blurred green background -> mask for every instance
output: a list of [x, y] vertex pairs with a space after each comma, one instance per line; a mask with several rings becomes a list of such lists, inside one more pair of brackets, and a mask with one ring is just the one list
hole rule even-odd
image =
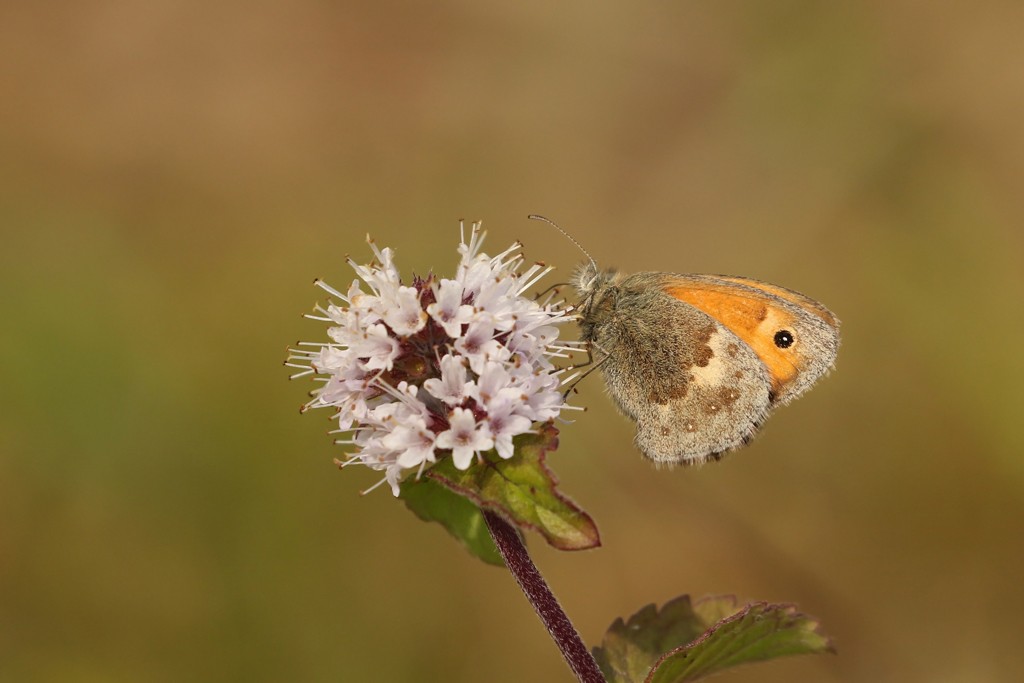
[[525, 215], [541, 212], [564, 225], [604, 264], [624, 269], [743, 274], [796, 288], [826, 303], [845, 323], [837, 371], [806, 397], [775, 415], [752, 446], [702, 470], [656, 471], [631, 447], [632, 429], [590, 380], [576, 400], [590, 410], [565, 427], [553, 464], [566, 490], [598, 519], [605, 547], [582, 554], [557, 553], [531, 537], [536, 558], [586, 639], [595, 644], [613, 618], [685, 592], [793, 602], [822, 619], [839, 647], [839, 656], [793, 659], [725, 674], [729, 681], [1011, 681], [1023, 672], [1024, 434], [1021, 427], [1024, 319], [1024, 5], [1007, 0], [922, 5], [918, 2], [481, 3], [468, 1], [347, 3], [84, 0], [76, 3], [4, 3], [0, 9], [0, 596], [0, 681], [570, 681], [570, 674], [507, 573], [472, 560], [439, 528], [416, 521], [384, 488], [360, 498], [375, 473], [334, 469], [324, 413], [297, 415], [310, 382], [286, 382], [285, 347], [297, 339], [322, 339], [323, 326], [301, 318], [319, 296], [311, 281], [350, 282], [344, 254], [368, 261], [365, 232], [396, 249], [403, 272], [452, 269], [459, 217], [484, 219], [492, 252], [517, 239], [565, 276], [582, 257], [568, 241]]

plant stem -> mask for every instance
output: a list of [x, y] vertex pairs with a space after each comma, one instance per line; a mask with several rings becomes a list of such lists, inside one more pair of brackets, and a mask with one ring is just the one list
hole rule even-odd
[[530, 557], [518, 531], [497, 514], [484, 510], [483, 514], [489, 531], [507, 566], [542, 621], [580, 683], [607, 683], [596, 662]]

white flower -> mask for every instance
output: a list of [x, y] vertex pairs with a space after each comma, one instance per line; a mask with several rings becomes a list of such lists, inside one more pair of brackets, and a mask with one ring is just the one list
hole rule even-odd
[[454, 466], [461, 470], [467, 469], [472, 462], [474, 456], [480, 452], [489, 450], [494, 447], [494, 442], [487, 430], [478, 424], [471, 410], [463, 408], [454, 408], [449, 417], [449, 429], [440, 433], [437, 437], [436, 444], [439, 448], [451, 449]]
[[398, 341], [389, 335], [388, 328], [381, 324], [373, 324], [368, 327], [360, 340], [353, 343], [351, 347], [354, 355], [361, 359], [360, 363], [364, 369], [369, 370], [381, 369], [392, 370], [394, 360], [401, 349]]
[[434, 289], [436, 302], [427, 306], [427, 313], [442, 326], [448, 336], [454, 338], [460, 337], [462, 326], [472, 320], [474, 312], [473, 306], [462, 303], [464, 294], [462, 283], [456, 280], [442, 279], [439, 286]]
[[477, 380], [468, 386], [468, 392], [479, 404], [489, 409], [495, 406], [525, 398], [517, 380], [509, 371], [503, 363], [490, 361], [484, 364]]
[[514, 413], [515, 408], [513, 403], [507, 402], [489, 411], [486, 423], [490, 436], [494, 440], [495, 448], [500, 457], [507, 459], [514, 455], [512, 439], [515, 436], [529, 432], [533, 423], [530, 419], [522, 415]]
[[412, 416], [406, 420], [400, 423], [388, 434], [381, 439], [381, 444], [389, 450], [401, 453], [396, 462], [402, 468], [409, 468], [416, 467], [426, 462], [435, 462], [434, 446], [436, 438], [433, 432], [427, 428], [426, 420], [419, 416]]
[[467, 374], [464, 357], [457, 357], [449, 354], [443, 357], [440, 362], [441, 379], [431, 378], [424, 381], [424, 388], [434, 396], [450, 406], [456, 406], [463, 402], [467, 394]]
[[397, 497], [404, 474], [413, 469], [417, 474], [449, 454], [456, 468], [467, 469], [493, 448], [502, 459], [514, 457], [513, 437], [532, 431], [535, 423], [553, 420], [566, 408], [555, 358], [565, 357], [578, 347], [558, 340], [559, 324], [573, 319], [561, 302], [541, 304], [523, 293], [551, 270], [537, 264], [520, 271], [523, 262], [518, 243], [493, 258], [480, 251], [484, 234], [473, 224], [469, 241], [458, 244], [460, 258], [454, 279], [440, 279], [432, 275], [403, 285], [390, 248], [379, 249], [370, 241], [376, 261], [363, 266], [348, 260], [358, 277], [344, 294], [319, 281], [318, 285], [336, 299], [309, 317], [329, 323], [327, 343], [301, 343], [285, 364], [302, 369], [292, 377], [318, 374], [323, 383], [304, 408], [333, 408], [336, 412], [338, 443], [348, 446], [352, 456], [341, 465], [360, 464], [384, 473], [384, 479]]
[[385, 309], [383, 316], [386, 323], [400, 336], [408, 336], [414, 334], [422, 329], [426, 323], [427, 315], [421, 308], [419, 300], [419, 293], [415, 288], [402, 286], [397, 289], [390, 306]]
[[521, 410], [535, 421], [545, 422], [556, 418], [564, 407], [559, 381], [557, 377], [544, 373], [535, 373], [528, 384], [529, 389], [525, 391], [527, 406]]
[[491, 323], [485, 320], [475, 319], [468, 327], [465, 333], [454, 342], [455, 350], [468, 360], [472, 370], [479, 374], [487, 361], [492, 360], [500, 362], [508, 360], [513, 355], [509, 348], [494, 337], [495, 331]]

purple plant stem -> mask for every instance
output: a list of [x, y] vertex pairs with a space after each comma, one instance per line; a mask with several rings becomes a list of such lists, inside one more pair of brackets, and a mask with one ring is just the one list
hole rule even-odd
[[489, 531], [510, 571], [542, 621], [580, 683], [607, 683], [596, 662], [530, 557], [517, 530], [497, 514], [484, 510], [483, 514]]

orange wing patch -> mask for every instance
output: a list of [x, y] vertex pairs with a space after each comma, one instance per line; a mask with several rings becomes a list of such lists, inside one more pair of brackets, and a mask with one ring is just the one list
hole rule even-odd
[[743, 285], [757, 289], [796, 305], [821, 319], [834, 329], [838, 324], [838, 320], [830, 311], [818, 302], [797, 292], [772, 284], [740, 277], [724, 276], [714, 276], [719, 280]]
[[[799, 343], [783, 350], [774, 343], [774, 336], [777, 331], [792, 328], [796, 318], [791, 312], [773, 304], [772, 296], [777, 288], [779, 298], [789, 301], [789, 297], [781, 294], [796, 295], [788, 290], [757, 283], [758, 288], [765, 290], [765, 294], [749, 290], [752, 282], [736, 278], [735, 283], [747, 286], [742, 287], [708, 282], [696, 282], [690, 281], [685, 284], [668, 284], [664, 290], [668, 295], [691, 305], [709, 315], [723, 325], [754, 350], [769, 372], [775, 393], [795, 378], [804, 365], [799, 353]], [[800, 305], [795, 299], [793, 303]]]

